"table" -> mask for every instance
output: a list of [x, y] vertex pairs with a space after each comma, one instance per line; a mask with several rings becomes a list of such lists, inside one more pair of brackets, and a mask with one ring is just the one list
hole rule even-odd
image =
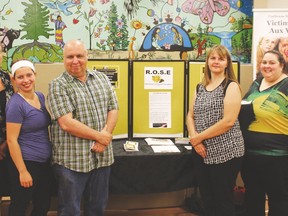
[[186, 150], [183, 144], [175, 145], [180, 149], [181, 153], [154, 153], [151, 147], [146, 143], [144, 139], [135, 139], [131, 140], [139, 142], [139, 152], [126, 152], [123, 147], [126, 140], [113, 140], [113, 149], [115, 160], [114, 164], [112, 166], [110, 180], [110, 193], [115, 194], [139, 194], [154, 193], [169, 192], [184, 189], [195, 186], [195, 177], [193, 171], [192, 157], [191, 150]]
[[[115, 161], [111, 168], [110, 185], [110, 194], [141, 194], [156, 193], [169, 192], [189, 188], [195, 186], [195, 179], [193, 171], [192, 157], [191, 150], [186, 150], [182, 144], [177, 145], [181, 152], [179, 153], [154, 153], [151, 147], [142, 139], [133, 139], [133, 141], [139, 142], [139, 152], [126, 152], [123, 147], [123, 145], [126, 141], [124, 138], [119, 140], [113, 140], [113, 149]], [[56, 182], [53, 182], [53, 195], [57, 195]], [[0, 195], [4, 196], [9, 196], [9, 192], [7, 191]]]

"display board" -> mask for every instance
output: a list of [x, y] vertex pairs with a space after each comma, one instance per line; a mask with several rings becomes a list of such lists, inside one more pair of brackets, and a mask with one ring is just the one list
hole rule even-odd
[[117, 139], [122, 138], [128, 138], [128, 115], [129, 111], [128, 106], [129, 101], [128, 100], [129, 84], [128, 86], [129, 80], [129, 67], [130, 63], [129, 60], [119, 60], [93, 59], [89, 59], [87, 66], [90, 70], [97, 70], [106, 74], [108, 77], [116, 93], [118, 99], [119, 107], [118, 120], [115, 128], [113, 134], [113, 138]]
[[180, 60], [178, 61], [144, 61], [132, 61], [132, 122], [131, 120], [132, 127], [132, 137], [183, 137], [184, 133], [184, 125], [186, 97], [185, 94], [186, 85], [185, 70], [185, 61]]
[[[205, 61], [188, 61], [188, 104], [188, 108], [186, 109], [189, 109], [190, 102], [194, 93], [196, 89], [197, 84], [201, 82], [204, 75], [205, 63]], [[237, 61], [233, 61], [232, 64], [235, 75], [239, 83], [240, 83], [240, 63]]]
[[[113, 132], [113, 138], [117, 139], [120, 138], [127, 138], [128, 136], [128, 82], [129, 60], [112, 60], [114, 61], [106, 60], [89, 60], [87, 64], [88, 68], [92, 70], [96, 69], [103, 72], [108, 76], [111, 81], [111, 83], [114, 87], [118, 98], [120, 110], [118, 119], [117, 124]], [[53, 79], [57, 77], [65, 71], [63, 63], [35, 63], [35, 69], [37, 73], [36, 79], [37, 79], [35, 87], [36, 91], [40, 91], [47, 97], [49, 84]]]

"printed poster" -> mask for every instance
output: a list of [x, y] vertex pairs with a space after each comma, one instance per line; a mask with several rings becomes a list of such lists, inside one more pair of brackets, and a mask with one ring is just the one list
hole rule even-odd
[[[264, 53], [269, 50], [276, 50], [280, 52], [283, 56], [285, 60], [287, 65], [288, 62], [288, 9], [254, 9], [253, 12], [254, 12], [253, 37], [253, 74], [255, 79], [260, 71], [260, 66]], [[286, 65], [286, 70], [288, 69]]]
[[173, 68], [171, 67], [145, 67], [144, 70], [144, 89], [173, 89]]

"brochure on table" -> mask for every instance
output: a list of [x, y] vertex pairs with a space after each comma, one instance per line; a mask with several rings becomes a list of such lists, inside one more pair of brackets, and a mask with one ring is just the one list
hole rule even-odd
[[155, 153], [165, 153], [180, 152], [180, 150], [178, 148], [171, 139], [147, 138], [145, 140], [147, 144], [151, 146], [151, 147]]

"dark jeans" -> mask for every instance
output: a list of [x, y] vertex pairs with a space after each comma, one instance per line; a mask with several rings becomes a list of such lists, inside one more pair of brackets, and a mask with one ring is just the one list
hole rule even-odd
[[283, 156], [279, 157], [275, 156], [251, 155], [246, 155], [244, 158], [241, 174], [246, 189], [245, 198], [245, 203], [247, 211], [247, 216], [265, 216], [265, 205], [266, 195], [268, 196], [269, 208], [269, 216], [288, 216], [288, 156]]
[[32, 177], [33, 181], [33, 187], [25, 188], [20, 185], [19, 176], [19, 172], [14, 164], [11, 159], [8, 166], [10, 179], [11, 191], [10, 195], [11, 201], [9, 208], [9, 216], [24, 216], [27, 209], [31, 200], [33, 205], [33, 209], [31, 215], [32, 216], [46, 216], [49, 210], [50, 206], [51, 179], [52, 175], [51, 168], [49, 163], [42, 163], [30, 161], [24, 161], [28, 171]]
[[202, 157], [200, 156], [193, 150], [193, 159], [195, 171], [200, 192], [204, 207], [204, 216], [235, 216], [234, 195], [234, 189], [236, 181], [237, 176], [240, 170], [242, 162], [242, 158], [235, 158], [224, 163], [218, 164], [211, 164], [213, 165], [204, 164]]
[[93, 170], [87, 173], [73, 171], [60, 165], [56, 164], [53, 167], [58, 184], [58, 216], [80, 216], [81, 206], [81, 201], [83, 196], [84, 200], [84, 216], [103, 216], [108, 201], [109, 187], [110, 167], [104, 167]]

